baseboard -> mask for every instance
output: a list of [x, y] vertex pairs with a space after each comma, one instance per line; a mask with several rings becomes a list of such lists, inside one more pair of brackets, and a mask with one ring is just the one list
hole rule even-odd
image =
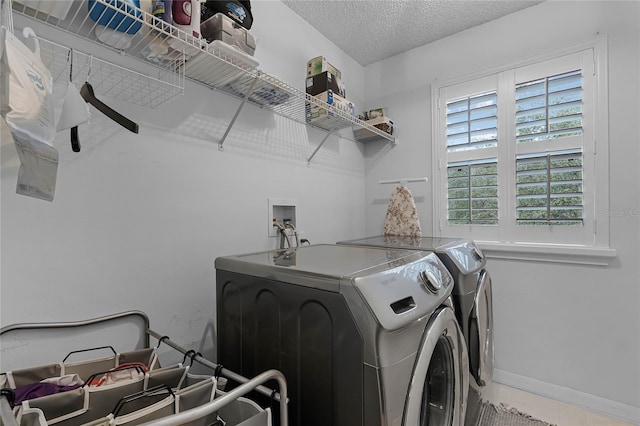
[[640, 424], [640, 407], [636, 407], [571, 389], [502, 370], [494, 369], [493, 381], [508, 386], [536, 394], [569, 404], [580, 407], [635, 424]]

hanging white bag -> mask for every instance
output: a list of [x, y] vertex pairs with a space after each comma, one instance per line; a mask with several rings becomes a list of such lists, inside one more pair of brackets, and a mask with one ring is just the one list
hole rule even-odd
[[27, 27], [22, 31], [26, 40], [31, 37], [36, 49], [32, 51], [10, 31], [4, 30], [5, 43], [2, 58], [4, 71], [9, 70], [8, 96], [4, 92], [1, 111], [11, 131], [21, 164], [18, 174], [16, 193], [50, 201], [54, 199], [58, 162], [58, 151], [53, 145], [56, 131], [55, 126], [51, 74], [41, 60], [39, 43], [33, 30]]
[[61, 113], [56, 128], [58, 132], [78, 126], [87, 122], [90, 117], [90, 111], [88, 105], [81, 95], [79, 91], [72, 82], [69, 82], [64, 99]]

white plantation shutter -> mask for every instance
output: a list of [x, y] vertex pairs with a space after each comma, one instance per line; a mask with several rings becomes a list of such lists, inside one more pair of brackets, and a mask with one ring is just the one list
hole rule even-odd
[[489, 156], [495, 155], [495, 149], [498, 145], [498, 122], [497, 91], [492, 90], [448, 101], [446, 105], [446, 131], [448, 159], [447, 166], [447, 219], [449, 225], [496, 225], [498, 221], [498, 201], [497, 158]]
[[447, 172], [448, 178], [448, 223], [452, 225], [459, 224], [495, 225], [498, 221], [498, 194], [497, 163], [496, 159], [485, 160], [455, 164], [449, 164]]
[[519, 226], [530, 225], [534, 226], [547, 225], [570, 226], [583, 226], [583, 193], [582, 170], [582, 152], [576, 151], [551, 153], [521, 156], [516, 159], [516, 221]]
[[581, 69], [559, 75], [544, 77], [533, 81], [517, 84], [516, 89], [516, 143], [538, 141], [582, 134], [582, 76]]
[[585, 64], [582, 55], [573, 55], [550, 62], [547, 68], [538, 65], [515, 71], [515, 90], [513, 98], [515, 103], [514, 147], [515, 159], [515, 202], [511, 207], [515, 215], [515, 234], [530, 240], [535, 240], [559, 229], [564, 229], [564, 238], [571, 242], [571, 233], [578, 235], [585, 224], [585, 210], [583, 154], [590, 141], [585, 141], [584, 122], [585, 101], [584, 80], [593, 74], [582, 68]]
[[447, 148], [448, 152], [478, 149], [497, 146], [497, 93], [493, 91], [488, 93], [469, 97], [447, 103]]
[[[434, 165], [440, 172], [434, 176], [437, 218], [434, 223], [441, 235], [464, 237], [483, 240], [523, 242], [543, 242], [594, 245], [596, 241], [597, 204], [606, 205], [606, 157], [595, 155], [596, 118], [601, 129], [606, 129], [606, 111], [597, 114], [599, 106], [596, 102], [597, 82], [595, 48], [588, 48], [581, 51], [474, 79], [434, 87], [436, 109]], [[599, 89], [600, 99], [604, 99], [605, 90]], [[595, 177], [597, 169], [600, 173], [600, 180]]]

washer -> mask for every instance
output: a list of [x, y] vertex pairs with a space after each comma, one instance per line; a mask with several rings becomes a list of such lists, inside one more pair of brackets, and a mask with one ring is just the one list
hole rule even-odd
[[482, 252], [472, 240], [429, 237], [408, 237], [388, 235], [338, 242], [339, 245], [348, 245], [422, 250], [435, 252], [448, 269], [454, 280], [452, 295], [456, 316], [464, 334], [469, 358], [470, 373], [473, 377], [469, 391], [468, 408], [466, 416], [467, 424], [474, 425], [479, 415], [480, 403], [482, 396], [482, 389], [492, 380], [494, 364], [493, 321], [491, 278], [485, 267], [486, 260]]
[[469, 381], [467, 354], [464, 337], [456, 319], [450, 296], [453, 286], [453, 279], [445, 266], [433, 252], [321, 244], [242, 255], [220, 257], [215, 260], [218, 340], [218, 363], [249, 378], [271, 368], [283, 371], [288, 383], [290, 424], [294, 426], [382, 426], [463, 425]]

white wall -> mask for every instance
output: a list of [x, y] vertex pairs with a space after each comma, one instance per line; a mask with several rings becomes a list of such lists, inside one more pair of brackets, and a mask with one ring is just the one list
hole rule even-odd
[[[187, 80], [184, 96], [153, 111], [104, 99], [142, 126], [138, 135], [119, 128], [92, 109], [91, 127], [80, 127], [82, 152], [71, 152], [66, 131], [55, 140], [60, 154], [55, 200], [51, 203], [14, 194], [19, 163], [14, 147], [4, 141], [1, 148], [1, 325], [25, 322], [76, 321], [133, 309], [143, 310], [150, 316], [152, 328], [186, 347], [211, 349], [214, 337], [207, 331], [215, 316], [215, 291], [214, 260], [217, 256], [276, 248], [276, 238], [268, 238], [268, 197], [296, 199], [298, 227], [312, 243], [332, 242], [364, 233], [364, 161], [362, 144], [331, 137], [308, 167], [305, 161], [325, 134], [252, 106], [246, 106], [224, 145], [224, 151], [219, 151], [217, 142], [240, 101]], [[362, 99], [362, 68], [277, 0], [253, 2], [254, 26], [251, 32], [259, 39], [256, 54], [261, 70], [280, 76], [285, 81], [304, 91], [307, 60], [324, 53], [347, 77], [353, 99]], [[75, 45], [80, 51], [107, 55], [100, 49], [30, 22], [39, 35]], [[37, 352], [24, 347], [21, 363], [32, 366]], [[4, 347], [2, 372], [17, 366], [7, 364], [9, 357]], [[45, 356], [68, 350], [53, 346]], [[26, 20], [16, 17], [16, 27], [24, 26]], [[112, 60], [126, 62], [126, 58], [115, 55]]]
[[[405, 177], [432, 176], [431, 153], [431, 110], [430, 85], [436, 81], [497, 68], [552, 50], [604, 36], [608, 38], [609, 78], [610, 210], [637, 212], [640, 206], [638, 190], [638, 153], [640, 76], [640, 2], [548, 1], [523, 11], [380, 62], [365, 68], [366, 88], [378, 96], [367, 101], [370, 107], [386, 106], [395, 122], [400, 143], [387, 153], [381, 145], [367, 146], [366, 235], [381, 233], [390, 187], [377, 184], [378, 180]], [[610, 245], [619, 255], [606, 267], [490, 259], [488, 266], [493, 278], [496, 380], [611, 414], [640, 423], [640, 326], [639, 219], [636, 213], [610, 218]], [[425, 236], [433, 231], [431, 185], [413, 183], [410, 188], [415, 196]]]
[[[4, 325], [20, 322], [78, 320], [131, 309], [144, 310], [151, 316], [151, 327], [188, 347], [203, 345], [210, 349], [214, 341], [207, 327], [214, 320], [215, 288], [213, 261], [219, 255], [273, 248], [276, 241], [267, 237], [267, 197], [298, 199], [301, 228], [313, 243], [330, 242], [380, 233], [391, 187], [378, 185], [380, 179], [431, 176], [430, 83], [469, 71], [480, 71], [523, 59], [521, 51], [542, 53], [558, 46], [592, 39], [597, 31], [609, 40], [611, 209], [638, 210], [638, 78], [639, 2], [548, 2], [363, 69], [277, 1], [253, 2], [260, 68], [302, 89], [307, 59], [324, 53], [344, 74], [349, 96], [360, 110], [386, 105], [396, 124], [399, 144], [394, 147], [376, 142], [365, 145], [331, 137], [308, 168], [305, 160], [324, 135], [252, 106], [246, 107], [220, 153], [216, 144], [238, 101], [188, 81], [184, 97], [151, 112], [115, 103], [119, 110], [141, 123], [140, 135], [131, 134], [94, 115], [80, 154], [71, 153], [65, 133], [56, 142], [61, 154], [55, 201], [49, 203], [14, 194], [18, 161], [11, 145], [1, 144], [1, 242], [0, 322]], [[494, 282], [497, 380], [637, 421], [640, 395], [640, 319], [638, 218], [627, 216], [611, 220], [611, 244], [619, 255], [607, 268], [491, 259], [489, 266]], [[416, 199], [425, 235], [432, 233], [430, 183], [410, 186]], [[27, 349], [23, 362], [29, 364], [35, 354]], [[2, 362], [1, 370], [14, 367]]]

